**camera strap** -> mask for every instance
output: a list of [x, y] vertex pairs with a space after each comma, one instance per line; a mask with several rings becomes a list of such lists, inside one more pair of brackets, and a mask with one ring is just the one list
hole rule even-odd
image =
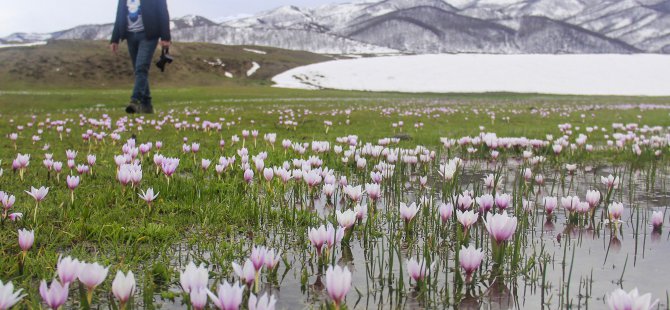
[[162, 56], [169, 55], [169, 48], [167, 47], [163, 47], [161, 53]]

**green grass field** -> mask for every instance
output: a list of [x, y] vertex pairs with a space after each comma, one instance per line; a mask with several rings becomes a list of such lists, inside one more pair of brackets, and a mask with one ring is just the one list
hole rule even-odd
[[[297, 183], [288, 188], [275, 179], [271, 185], [260, 180], [258, 171], [254, 185], [245, 184], [237, 162], [234, 170], [218, 177], [211, 167], [205, 172], [199, 166], [203, 157], [215, 163], [220, 156], [235, 157], [242, 142], [232, 146], [231, 135], [241, 136], [242, 130], [260, 130], [258, 146], [250, 139], [245, 142], [251, 156], [266, 151], [270, 153], [265, 166], [278, 166], [297, 157], [320, 156], [325, 166], [332, 167], [355, 184], [365, 184], [377, 160], [370, 158], [368, 167], [360, 171], [341, 162], [341, 156], [333, 153], [299, 155], [281, 148], [282, 138], [301, 143], [328, 141], [333, 145], [338, 137], [356, 134], [361, 142], [378, 143], [378, 139], [399, 137], [399, 148], [414, 149], [420, 144], [438, 152], [438, 160], [415, 170], [406, 166], [385, 190], [390, 207], [414, 197], [400, 188], [420, 174], [435, 176], [441, 156], [447, 156], [439, 138], [477, 137], [481, 132], [494, 132], [500, 137], [523, 137], [546, 140], [548, 135], [560, 138], [559, 124], [571, 123], [575, 132], [570, 139], [590, 128], [607, 128], [607, 133], [591, 132], [587, 143], [603, 147], [614, 123], [669, 127], [668, 97], [596, 97], [498, 93], [484, 94], [413, 94], [356, 92], [329, 90], [310, 91], [269, 88], [269, 73], [256, 80], [231, 80], [213, 86], [207, 78], [220, 78], [219, 73], [197, 74], [196, 86], [179, 84], [190, 76], [157, 81], [153, 92], [156, 115], [128, 116], [122, 111], [129, 98], [131, 80], [118, 77], [111, 86], [76, 84], [85, 80], [40, 85], [28, 80], [0, 78], [0, 134], [20, 133], [16, 144], [8, 138], [2, 139], [0, 157], [4, 173], [0, 180], [0, 189], [17, 197], [13, 211], [25, 214], [20, 222], [2, 221], [0, 240], [0, 280], [10, 281], [30, 295], [21, 302], [21, 308], [36, 309], [41, 305], [37, 289], [40, 279], [52, 280], [59, 254], [112, 266], [106, 282], [96, 290], [93, 308], [106, 308], [113, 300], [109, 292], [115, 270], [134, 270], [141, 290], [135, 295], [135, 308], [182, 307], [178, 273], [189, 260], [206, 263], [212, 279], [233, 281], [231, 261], [243, 262], [251, 245], [263, 244], [287, 252], [280, 274], [268, 274], [263, 280], [266, 285], [278, 290], [285, 278], [305, 279], [304, 286], [324, 270], [310, 252], [307, 228], [335, 221], [332, 215], [325, 218], [307, 209], [310, 200], [305, 186]], [[405, 236], [396, 212], [389, 211], [356, 228], [355, 240], [365, 249], [375, 248], [367, 238], [386, 240], [390, 244], [407, 242], [408, 254], [445, 250], [447, 262], [455, 246], [433, 243], [434, 216], [425, 212], [421, 216], [424, 224], [413, 237]], [[122, 144], [133, 135], [139, 143], [162, 141], [164, 147], [159, 153], [181, 159], [178, 171], [169, 184], [148, 157], [142, 159], [143, 178], [138, 188], [123, 187], [117, 182], [114, 156], [120, 154]], [[564, 178], [563, 166], [575, 162], [581, 167], [598, 164], [649, 167], [666, 164], [667, 147], [661, 148], [662, 156], [656, 156], [650, 148], [638, 156], [627, 149], [565, 152], [559, 157], [552, 154], [550, 145], [535, 152], [549, 159], [538, 171]], [[53, 153], [54, 159], [64, 161], [66, 149], [78, 150], [77, 163], [83, 163], [87, 153], [98, 156], [93, 175], [84, 175], [73, 204], [64, 181], [68, 168], [57, 178], [42, 165], [45, 153]], [[400, 284], [395, 292], [399, 306], [408, 298], [425, 298], [427, 305], [440, 306], [453, 305], [464, 296], [461, 291], [414, 296], [414, 292]], [[517, 253], [509, 256], [510, 266], [505, 272], [506, 278], [525, 277], [539, 267]], [[16, 241], [18, 228], [35, 229], [36, 241], [23, 263]], [[120, 121], [124, 123], [120, 141], [83, 141], [81, 137], [88, 130], [110, 134]], [[35, 203], [24, 191], [35, 185], [51, 188], [46, 200], [35, 210]], [[139, 190], [152, 187], [161, 193], [151, 212], [137, 195]], [[32, 155], [24, 180], [11, 165], [18, 152]], [[482, 145], [474, 155], [468, 155], [464, 147], [448, 151], [450, 156], [487, 160], [490, 150]], [[72, 287], [67, 308], [77, 308], [86, 303], [83, 287]], [[205, 120], [225, 124], [220, 131], [174, 127], [175, 122], [201, 126]], [[524, 185], [514, 185], [508, 189], [524, 199], [541, 199]], [[308, 304], [321, 307], [323, 298], [306, 297], [295, 303], [284, 300], [285, 308]], [[61, 120], [73, 131], [62, 139], [48, 122]], [[182, 154], [183, 141], [200, 143], [201, 153]], [[275, 149], [264, 143], [261, 138], [268, 133], [278, 134]], [[482, 224], [475, 238], [479, 246], [488, 247]], [[297, 126], [287, 126], [279, 123], [279, 115], [295, 120]], [[555, 298], [553, 306], [570, 307], [572, 301]], [[90, 119], [100, 120], [109, 116], [109, 127], [94, 125]], [[378, 277], [395, 284], [407, 281], [390, 275]], [[504, 153], [503, 158], [521, 157], [519, 148]], [[436, 196], [441, 192], [442, 184], [432, 179]], [[481, 191], [481, 186], [462, 183], [462, 187]], [[355, 293], [349, 293], [349, 306], [354, 308]], [[405, 122], [402, 130], [392, 127], [400, 121]], [[299, 56], [292, 55], [293, 65], [299, 65]], [[226, 140], [226, 148], [220, 149], [219, 140]], [[39, 136], [40, 141], [32, 142], [31, 136]], [[552, 291], [557, 295], [578, 294]], [[323, 121], [333, 122], [328, 129]], [[449, 194], [457, 193], [456, 184]], [[387, 265], [390, 257], [381, 257]], [[528, 238], [521, 232], [517, 238]]]

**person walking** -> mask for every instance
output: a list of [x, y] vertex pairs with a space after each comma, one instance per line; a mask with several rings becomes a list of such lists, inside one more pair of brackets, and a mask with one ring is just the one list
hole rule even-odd
[[113, 53], [117, 54], [120, 41], [127, 40], [128, 49], [134, 70], [135, 80], [130, 102], [126, 108], [126, 113], [153, 113], [153, 107], [149, 84], [149, 71], [154, 53], [159, 41], [162, 48], [169, 48], [171, 44], [170, 21], [166, 0], [119, 0], [110, 46]]

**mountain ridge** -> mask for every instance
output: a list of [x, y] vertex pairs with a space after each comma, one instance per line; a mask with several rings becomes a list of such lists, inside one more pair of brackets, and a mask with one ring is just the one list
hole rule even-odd
[[[670, 53], [670, 0], [521, 0], [510, 2], [490, 0], [383, 0], [325, 5], [315, 8], [284, 6], [248, 17], [239, 18], [217, 23], [201, 16], [191, 15], [171, 20], [174, 41], [212, 43], [238, 45], [256, 45], [308, 51], [326, 54], [455, 53], [533, 54], [538, 53], [556, 54], [561, 53]], [[0, 46], [27, 44], [49, 40], [107, 40], [111, 32], [112, 24], [85, 25], [45, 34], [16, 33], [0, 39]]]

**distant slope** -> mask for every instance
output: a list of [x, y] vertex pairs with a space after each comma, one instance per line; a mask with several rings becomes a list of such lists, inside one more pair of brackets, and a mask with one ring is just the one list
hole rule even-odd
[[640, 50], [633, 47], [620, 41], [609, 38], [594, 32], [565, 23], [552, 20], [546, 17], [532, 16], [527, 16], [522, 18], [519, 30], [517, 36], [517, 42], [522, 50], [533, 53], [548, 54], [581, 53], [614, 53], [621, 54], [642, 52]]
[[[42, 46], [0, 49], [0, 89], [15, 88], [23, 85], [53, 87], [81, 86], [92, 87], [103, 87], [129, 85], [132, 81], [133, 73], [125, 44], [121, 45], [119, 55], [115, 56], [109, 51], [107, 41], [74, 41], [58, 40]], [[321, 55], [304, 52], [290, 51], [265, 47], [230, 46], [202, 43], [177, 43], [170, 50], [175, 59], [174, 63], [169, 65], [165, 73], [161, 73], [154, 65], [151, 70], [152, 82], [163, 85], [195, 86], [208, 85], [222, 85], [232, 83], [268, 83], [271, 77], [292, 68], [332, 59]], [[261, 67], [249, 77], [246, 75], [256, 62]]]
[[461, 52], [505, 53], [519, 50], [514, 45], [514, 31], [506, 27], [482, 20], [463, 16], [431, 6], [420, 6], [396, 11], [373, 18], [352, 26], [344, 30], [346, 36], [364, 42], [376, 45], [384, 45], [407, 52], [426, 52], [430, 53]]

